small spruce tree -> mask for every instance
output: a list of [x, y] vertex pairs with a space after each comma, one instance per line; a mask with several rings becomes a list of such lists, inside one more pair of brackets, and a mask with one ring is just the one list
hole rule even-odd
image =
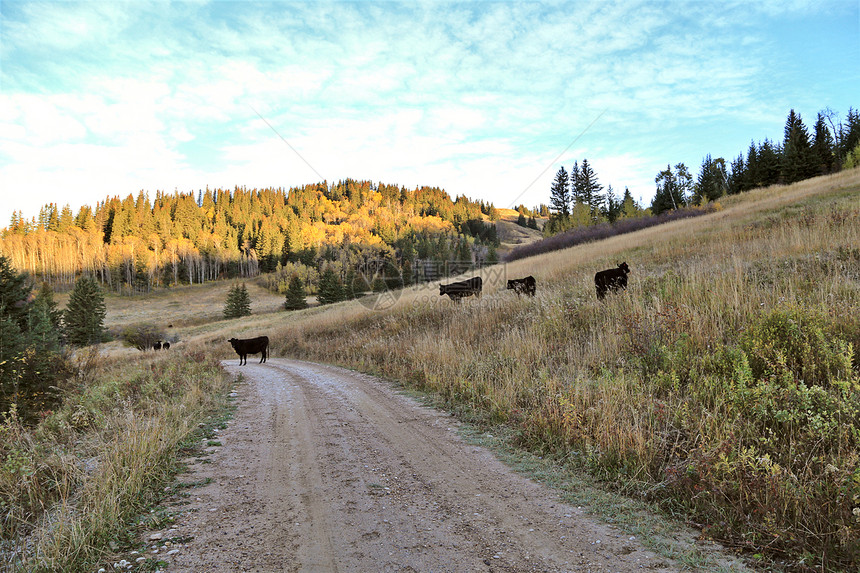
[[286, 293], [285, 309], [290, 310], [298, 310], [307, 308], [306, 293], [302, 281], [297, 275], [293, 275], [289, 283], [288, 289]]
[[251, 315], [250, 298], [245, 283], [234, 285], [229, 290], [223, 313], [225, 318], [236, 318]]
[[323, 273], [320, 278], [317, 299], [320, 305], [330, 304], [343, 300], [343, 287], [340, 280], [330, 265]]
[[72, 344], [82, 346], [102, 342], [105, 338], [104, 320], [106, 315], [106, 311], [103, 293], [95, 279], [89, 276], [82, 276], [75, 284], [63, 316], [66, 338]]

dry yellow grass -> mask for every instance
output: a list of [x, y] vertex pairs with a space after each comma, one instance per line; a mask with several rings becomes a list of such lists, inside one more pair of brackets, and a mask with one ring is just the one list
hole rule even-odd
[[[748, 363], [780, 340], [757, 339], [750, 333], [786, 316], [789, 325], [801, 322], [813, 338], [819, 323], [827, 330], [821, 352], [838, 354], [843, 346], [826, 346], [838, 333], [848, 342], [860, 340], [860, 170], [783, 187], [773, 187], [726, 199], [714, 213], [483, 270], [485, 296], [455, 304], [439, 297], [436, 283], [404, 290], [391, 308], [373, 312], [355, 301], [288, 315], [285, 321], [253, 320], [273, 339], [273, 352], [344, 364], [419, 385], [495, 421], [507, 421], [529, 447], [572, 455], [597, 475], [620, 477], [630, 492], [659, 492], [704, 518], [726, 523], [716, 534], [731, 542], [741, 539], [755, 550], [759, 543], [791, 553], [797, 550], [828, 556], [836, 565], [854, 550], [847, 540], [858, 533], [858, 524], [834, 507], [830, 497], [847, 488], [860, 498], [860, 480], [852, 482], [858, 459], [856, 444], [860, 423], [853, 415], [856, 393], [838, 397], [838, 379], [826, 383], [813, 416], [784, 405], [786, 414], [758, 406], [745, 396], [751, 392], [762, 400], [781, 400], [784, 392], [795, 392], [802, 403], [806, 385], [777, 389], [767, 376], [747, 380]], [[782, 447], [809, 448], [818, 423], [845, 419], [837, 433], [845, 439], [828, 450], [821, 465], [799, 462]], [[593, 273], [626, 259], [632, 270], [628, 292], [599, 304], [594, 294]], [[538, 296], [520, 299], [504, 288], [504, 279], [532, 274], [538, 280]], [[712, 505], [695, 502], [697, 486], [720, 489], [720, 495]], [[755, 475], [770, 470], [776, 497]], [[780, 416], [795, 416], [799, 421], [783, 427]], [[756, 435], [763, 428], [788, 434]], [[858, 377], [841, 369], [839, 376]]]
[[[291, 312], [280, 310], [283, 299], [249, 283], [253, 316], [230, 320], [220, 318], [229, 283], [189, 287], [133, 299], [108, 297], [108, 325], [156, 320], [173, 326], [180, 353], [185, 346], [222, 359], [234, 356], [226, 338], [269, 335], [272, 355], [289, 355], [336, 363], [381, 374], [430, 391], [487, 422], [507, 424], [526, 447], [559, 455], [632, 493], [649, 496], [690, 512], [691, 518], [724, 524], [706, 533], [754, 550], [805, 551], [835, 568], [850, 562], [850, 539], [860, 537], [850, 503], [860, 507], [860, 467], [856, 444], [860, 423], [850, 409], [857, 392], [840, 395], [836, 378], [816, 396], [815, 416], [786, 410], [796, 421], [783, 428], [767, 409], [756, 409], [757, 401], [773, 399], [767, 377], [751, 379], [749, 362], [771, 342], [757, 340], [750, 333], [776, 319], [825, 325], [829, 339], [860, 340], [860, 171], [856, 170], [787, 187], [772, 187], [725, 199], [714, 213], [481, 270], [485, 281], [483, 297], [456, 304], [438, 295], [438, 282], [404, 289], [387, 301], [368, 299]], [[628, 291], [599, 303], [594, 294], [593, 273], [624, 260], [632, 269]], [[520, 298], [505, 289], [505, 279], [527, 275], [537, 277], [538, 296]], [[806, 442], [813, 424], [823, 424], [838, 441], [825, 450]], [[803, 387], [794, 384], [778, 392], [796, 392], [803, 401]], [[800, 463], [782, 447], [801, 448]], [[845, 509], [834, 501], [837, 495], [847, 495]]]

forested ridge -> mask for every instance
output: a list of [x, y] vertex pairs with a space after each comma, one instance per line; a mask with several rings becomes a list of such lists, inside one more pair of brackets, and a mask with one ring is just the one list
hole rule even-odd
[[[324, 182], [288, 189], [208, 189], [195, 192], [156, 192], [153, 199], [144, 190], [123, 199], [113, 197], [75, 212], [67, 205], [60, 210], [55, 203], [44, 206], [37, 217], [28, 220], [18, 211], [0, 237], [0, 253], [8, 256], [14, 267], [41, 278], [57, 289], [69, 288], [80, 274], [92, 274], [109, 290], [126, 293], [146, 292], [156, 287], [197, 283], [222, 278], [253, 277], [261, 273], [275, 273], [273, 286], [284, 290], [291, 276], [296, 274], [312, 289], [325, 269], [332, 266], [343, 278], [371, 264], [389, 280], [406, 282], [435, 278], [449, 261], [495, 262], [496, 226], [483, 221], [498, 217], [494, 206], [459, 196], [453, 199], [442, 188], [425, 186], [409, 189], [401, 186], [348, 179], [330, 184]], [[370, 283], [359, 286], [370, 290]]]

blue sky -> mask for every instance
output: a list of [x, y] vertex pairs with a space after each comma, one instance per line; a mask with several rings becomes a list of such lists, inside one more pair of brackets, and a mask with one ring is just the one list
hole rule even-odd
[[69, 204], [75, 210], [109, 196], [222, 187], [286, 187], [349, 177], [405, 185], [431, 185], [503, 206], [548, 204], [550, 184], [558, 168], [588, 158], [601, 183], [650, 204], [658, 171], [682, 161], [696, 174], [706, 153], [731, 160], [754, 139], [781, 140], [786, 116], [793, 107], [811, 130], [818, 112], [829, 107], [843, 120], [850, 106], [860, 107], [860, 0], [476, 2], [84, 2], [24, 2], [2, 0], [0, 14], [0, 226], [6, 226], [14, 209], [32, 218], [45, 203]]

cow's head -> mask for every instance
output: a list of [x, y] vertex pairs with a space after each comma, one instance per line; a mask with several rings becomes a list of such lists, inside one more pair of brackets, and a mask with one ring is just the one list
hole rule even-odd
[[228, 341], [234, 349], [236, 348], [236, 344], [238, 341], [238, 339], [234, 338], [232, 338], [228, 340]]
[[625, 274], [629, 274], [630, 272], [629, 266], [628, 266], [626, 262], [622, 262], [622, 263], [618, 265], [618, 268], [622, 270]]

